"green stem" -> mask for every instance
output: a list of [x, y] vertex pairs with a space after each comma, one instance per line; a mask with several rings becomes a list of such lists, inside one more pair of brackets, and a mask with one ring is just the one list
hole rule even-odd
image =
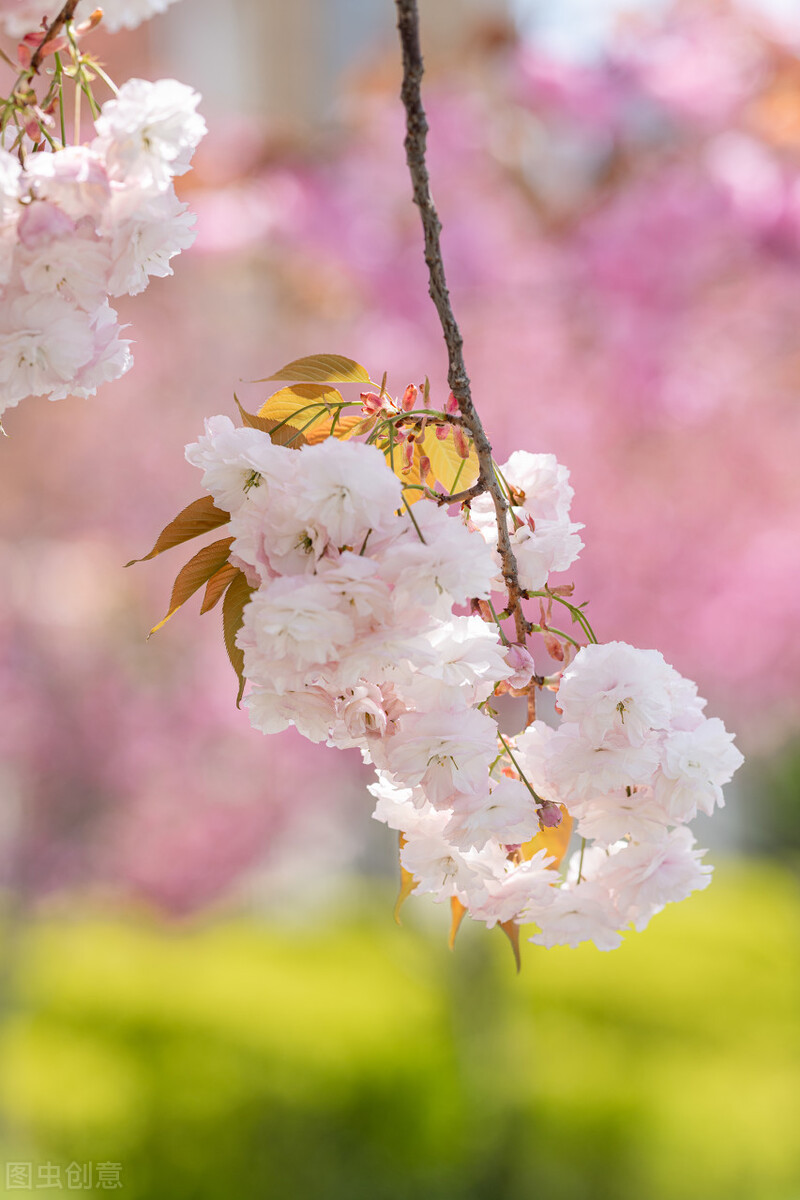
[[489, 597], [487, 604], [499, 631], [502, 641], [505, 646], [509, 646], [509, 642], [490, 598]]
[[98, 75], [106, 84], [115, 96], [119, 94], [119, 90], [113, 81], [101, 67], [92, 59], [90, 62], [90, 69]]
[[415, 528], [420, 540], [423, 544], [427, 544], [417, 521], [409, 504], [404, 495], [403, 497], [403, 501], [409, 516]]
[[545, 598], [556, 601], [568, 609], [572, 615], [574, 620], [580, 624], [590, 642], [594, 644], [598, 644], [598, 640], [593, 630], [591, 625], [580, 607], [574, 605], [558, 595], [546, 590], [529, 592], [527, 595], [531, 598]]
[[553, 626], [548, 626], [544, 627], [537, 624], [532, 624], [532, 632], [550, 632], [562, 639], [568, 642], [580, 650], [581, 644], [570, 635], [563, 631]]
[[582, 882], [582, 871], [584, 859], [584, 855], [586, 846], [586, 838], [582, 838], [579, 862], [578, 873], [577, 886]]

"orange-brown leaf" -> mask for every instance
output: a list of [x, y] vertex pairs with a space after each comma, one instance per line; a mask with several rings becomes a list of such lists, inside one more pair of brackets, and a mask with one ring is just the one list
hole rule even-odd
[[510, 942], [515, 961], [517, 974], [519, 974], [521, 970], [520, 937], [519, 926], [513, 919], [505, 922], [500, 922], [499, 925]]
[[[332, 435], [339, 440], [346, 440], [350, 438], [363, 419], [362, 415], [358, 413], [339, 417]], [[332, 425], [332, 418], [328, 418], [325, 423], [317, 423], [305, 433], [305, 437], [309, 444], [317, 444], [325, 440], [331, 435]]]
[[299, 449], [306, 443], [306, 438], [296, 427], [249, 413], [243, 407], [237, 397], [234, 397], [244, 424], [246, 426], [257, 429], [268, 434], [275, 444], [287, 446], [290, 448]]
[[562, 822], [556, 827], [546, 827], [520, 847], [524, 858], [529, 861], [539, 850], [546, 850], [548, 855], [556, 860], [549, 865], [553, 870], [557, 870], [566, 853], [569, 843], [573, 825], [573, 820], [565, 807], [561, 804]]
[[[393, 913], [395, 922], [399, 925], [402, 923], [400, 919], [400, 909], [407, 898], [415, 888], [418, 882], [413, 874], [409, 872], [400, 862], [401, 886], [395, 904]], [[402, 850], [405, 840], [404, 834], [399, 833], [399, 849]]]
[[208, 581], [200, 611], [201, 615], [215, 607], [239, 569], [227, 561]]
[[456, 937], [464, 916], [467, 912], [467, 908], [460, 901], [457, 897], [452, 896], [450, 901], [451, 905], [451, 925], [448, 940], [449, 949], [454, 950]]
[[162, 530], [150, 552], [141, 558], [132, 560], [125, 565], [128, 567], [138, 562], [146, 561], [167, 550], [228, 523], [230, 519], [230, 514], [216, 507], [211, 496], [204, 496], [186, 507]]
[[243, 622], [243, 611], [253, 592], [243, 572], [237, 571], [226, 592], [223, 602], [223, 632], [226, 650], [239, 682], [236, 704], [239, 708], [246, 681], [244, 674], [244, 653], [236, 644], [236, 635]]
[[150, 630], [151, 635], [162, 628], [171, 617], [198, 589], [209, 581], [227, 562], [233, 538], [229, 537], [217, 541], [203, 548], [188, 561], [178, 574], [173, 585], [169, 609], [164, 618]]

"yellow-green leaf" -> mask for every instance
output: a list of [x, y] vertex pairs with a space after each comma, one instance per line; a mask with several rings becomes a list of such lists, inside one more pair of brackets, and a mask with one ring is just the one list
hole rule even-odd
[[150, 552], [141, 558], [132, 560], [124, 565], [128, 567], [138, 562], [146, 561], [167, 550], [228, 523], [230, 519], [230, 514], [216, 507], [211, 496], [205, 496], [189, 504], [163, 529]]
[[337, 389], [318, 384], [300, 384], [280, 389], [270, 397], [257, 412], [259, 417], [279, 422], [285, 421], [307, 433], [314, 429], [321, 423], [326, 423], [330, 427], [333, 414], [330, 406], [343, 404], [343, 397]]
[[344, 356], [325, 354], [318, 354], [295, 360], [283, 367], [277, 373], [256, 382], [281, 381], [290, 381], [316, 383], [357, 382], [370, 383], [368, 371], [360, 364]]
[[236, 704], [239, 708], [246, 681], [244, 674], [244, 653], [235, 643], [236, 635], [243, 622], [243, 611], [251, 596], [254, 589], [250, 586], [243, 572], [238, 571], [227, 589], [223, 602], [223, 632], [226, 650], [239, 682]]
[[287, 446], [291, 448], [298, 449], [306, 443], [306, 438], [298, 429], [290, 425], [282, 424], [277, 428], [279, 422], [265, 418], [257, 414], [251, 414], [245, 410], [236, 396], [234, 398], [245, 426], [257, 429], [268, 434], [275, 444]]
[[215, 542], [203, 548], [189, 560], [177, 575], [173, 586], [169, 609], [165, 617], [150, 630], [151, 635], [162, 628], [171, 617], [189, 598], [227, 563], [233, 538], [229, 537]]
[[215, 607], [239, 569], [227, 561], [207, 582], [206, 589], [200, 611], [201, 615]]
[[469, 456], [465, 461], [457, 454], [451, 433], [444, 441], [436, 438], [435, 427], [428, 426], [423, 441], [423, 452], [430, 460], [432, 473], [447, 493], [464, 490], [472, 486], [478, 478], [479, 468], [477, 456], [474, 448], [471, 444]]
[[387, 463], [404, 485], [409, 486], [409, 490], [403, 494], [408, 504], [413, 504], [422, 499], [424, 494], [419, 486], [410, 487], [409, 485], [421, 485], [421, 479], [419, 467], [420, 453], [419, 443], [415, 445], [411, 468], [404, 472], [405, 461], [402, 447], [395, 443], [392, 455], [388, 449], [384, 451]]

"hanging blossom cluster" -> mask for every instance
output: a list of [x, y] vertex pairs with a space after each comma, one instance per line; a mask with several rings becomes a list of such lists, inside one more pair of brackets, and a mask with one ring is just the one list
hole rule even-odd
[[[447, 474], [442, 460], [432, 467], [428, 452], [450, 435], [447, 411], [406, 414], [382, 394], [363, 394], [360, 425], [342, 418], [343, 403], [323, 440], [301, 438], [302, 416], [266, 421], [286, 410], [284, 401], [267, 404], [241, 428], [217, 415], [186, 453], [211, 497], [190, 506], [162, 535], [150, 555], [227, 522], [230, 536], [199, 553], [178, 577], [169, 614], [206, 581], [204, 612], [227, 587], [225, 624], [230, 654], [249, 690], [244, 700], [253, 726], [268, 734], [293, 726], [310, 741], [358, 750], [375, 769], [375, 817], [399, 832], [403, 892], [429, 893], [452, 906], [455, 929], [464, 912], [491, 927], [499, 923], [514, 940], [522, 923], [537, 927], [531, 941], [548, 946], [592, 941], [603, 950], [616, 948], [626, 927], [641, 929], [663, 906], [707, 885], [710, 873], [688, 827], [692, 817], [722, 804], [722, 787], [743, 760], [720, 720], [706, 718], [696, 688], [653, 651], [618, 643], [597, 645], [582, 609], [568, 601], [571, 587], [551, 585], [549, 575], [571, 566], [583, 546], [569, 512], [572, 495], [567, 470], [550, 455], [518, 451], [495, 470], [509, 498], [508, 527], [524, 597], [540, 601], [540, 622], [525, 628], [543, 636], [557, 673], [538, 676], [526, 636], [512, 641], [492, 601], [503, 589], [494, 506], [484, 494], [459, 503], [430, 485]], [[529, 725], [514, 737], [500, 731], [497, 696], [528, 696]], [[591, 639], [586, 647], [549, 623], [553, 602], [563, 605]], [[556, 692], [559, 727], [535, 719], [535, 694], [542, 687]], [[276, 444], [277, 432], [291, 432], [290, 446]], [[238, 606], [227, 604], [239, 580]]]
[[[194, 241], [194, 217], [174, 193], [173, 178], [188, 171], [193, 151], [207, 130], [203, 119], [196, 111], [200, 95], [178, 81], [129, 79], [96, 113], [93, 139], [86, 144], [57, 143], [50, 133], [59, 112], [64, 135], [64, 73], [59, 65], [51, 87], [52, 101], [49, 113], [18, 90], [6, 104], [17, 107], [17, 122], [6, 125], [5, 143], [16, 133], [15, 153], [0, 148], [0, 414], [31, 394], [56, 400], [67, 395], [89, 396], [103, 383], [117, 379], [133, 365], [129, 342], [122, 337], [111, 299], [144, 291], [151, 276], [171, 275], [170, 259]], [[75, 67], [86, 85], [87, 64], [76, 50]]]

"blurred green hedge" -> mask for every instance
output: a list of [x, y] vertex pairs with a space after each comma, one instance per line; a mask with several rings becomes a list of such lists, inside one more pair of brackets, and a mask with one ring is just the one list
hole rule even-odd
[[169, 931], [150, 921], [84, 915], [39, 922], [22, 935], [15, 1001], [0, 1034], [4, 1161], [120, 1161], [121, 1195], [134, 1200], [214, 1200], [241, 1196], [283, 1200], [533, 1200], [800, 1200], [800, 963], [800, 893], [789, 874], [773, 866], [723, 863], [710, 890], [668, 910], [616, 952], [523, 949], [523, 973], [518, 979], [502, 933], [463, 927], [454, 955], [445, 948], [446, 911], [408, 903], [401, 930], [391, 924], [390, 897], [371, 891], [372, 918], [322, 918], [315, 928], [282, 929], [230, 919], [187, 931]]

